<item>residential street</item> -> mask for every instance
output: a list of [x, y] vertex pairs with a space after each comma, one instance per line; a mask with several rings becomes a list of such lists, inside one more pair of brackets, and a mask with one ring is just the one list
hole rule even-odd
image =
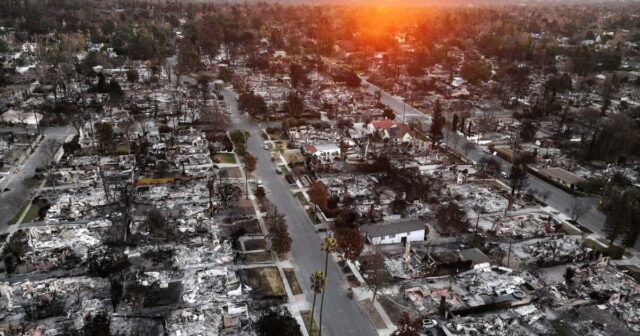
[[[322, 270], [324, 266], [325, 255], [320, 249], [320, 238], [314, 227], [303, 208], [289, 189], [289, 185], [282, 175], [276, 174], [274, 165], [271, 161], [267, 151], [263, 149], [264, 143], [258, 131], [260, 127], [259, 123], [249, 120], [246, 115], [239, 115], [234, 95], [230, 90], [225, 89], [223, 93], [227, 104], [232, 112], [232, 122], [240, 129], [251, 131], [251, 136], [248, 142], [248, 150], [259, 159], [255, 173], [256, 178], [262, 180], [269, 199], [286, 218], [293, 243], [291, 253], [296, 274], [308, 302], [312, 302], [313, 298], [309, 277], [314, 270]], [[323, 334], [336, 336], [341, 335], [375, 335], [376, 331], [356, 300], [349, 299], [346, 294], [347, 283], [334, 260], [330, 257], [328, 272], [328, 282], [325, 296]], [[316, 319], [319, 319], [319, 312], [316, 308]]]
[[[13, 167], [11, 171], [0, 184], [1, 190], [9, 189], [0, 193], [0, 232], [6, 231], [7, 225], [25, 202], [30, 194], [38, 185], [29, 181], [34, 174], [36, 169], [44, 165], [53, 158], [52, 148], [50, 143], [55, 142], [61, 145], [64, 141], [66, 137], [75, 131], [69, 127], [52, 127], [44, 129], [44, 138], [37, 146], [33, 154], [26, 158], [21, 166]], [[10, 131], [17, 133], [25, 130], [12, 128]], [[0, 129], [0, 131], [5, 131], [10, 129]]]
[[[421, 122], [426, 129], [430, 124], [431, 120], [431, 116], [427, 115], [405, 103], [397, 97], [393, 96], [387, 92], [368, 82], [363, 79], [363, 84], [369, 92], [381, 91], [381, 101], [394, 110], [401, 120], [404, 112], [406, 122], [413, 120]], [[529, 174], [527, 186], [528, 189], [533, 189], [540, 193], [548, 192], [549, 196], [545, 203], [561, 212], [566, 213], [576, 197], [536, 177]], [[606, 217], [602, 212], [597, 209], [598, 202], [598, 198], [594, 197], [580, 197], [580, 200], [587, 205], [588, 211], [579, 219], [579, 223], [596, 233], [603, 235], [604, 224]], [[464, 146], [469, 141], [446, 129], [443, 129], [444, 137], [449, 147], [477, 162], [484, 156], [490, 155], [474, 147], [465, 154]], [[509, 171], [510, 163], [496, 156], [502, 165], [502, 171]], [[634, 246], [635, 251], [640, 251], [640, 242]]]

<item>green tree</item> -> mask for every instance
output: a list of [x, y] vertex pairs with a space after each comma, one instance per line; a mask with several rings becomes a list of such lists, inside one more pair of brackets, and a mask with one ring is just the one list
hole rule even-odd
[[442, 113], [442, 108], [439, 99], [437, 99], [435, 104], [432, 117], [432, 121], [430, 129], [430, 134], [433, 146], [436, 146], [442, 140], [443, 136], [442, 129], [444, 126], [446, 121]]
[[523, 141], [528, 142], [533, 141], [535, 138], [536, 132], [537, 134], [538, 127], [533, 121], [529, 120], [525, 120], [522, 124], [520, 132], [520, 137]]
[[306, 87], [310, 84], [310, 80], [308, 78], [308, 72], [305, 67], [301, 65], [296, 63], [292, 63], [289, 67], [290, 76], [291, 80], [291, 84], [293, 88], [297, 88], [300, 86]]
[[521, 158], [516, 158], [511, 167], [508, 178], [511, 188], [511, 196], [519, 195], [521, 190], [525, 187], [527, 178], [527, 166], [528, 162]]
[[291, 248], [292, 242], [288, 230], [286, 221], [283, 215], [277, 212], [277, 208], [273, 214], [269, 216], [267, 224], [270, 234], [271, 243], [273, 250], [277, 253], [281, 255], [289, 252]]
[[248, 176], [254, 171], [255, 171], [257, 163], [257, 159], [253, 155], [248, 152], [243, 155], [243, 156], [245, 179], [246, 194], [247, 200], [249, 195], [248, 188]]
[[99, 148], [102, 153], [105, 153], [112, 150], [115, 144], [114, 139], [114, 134], [113, 129], [111, 125], [107, 123], [96, 123], [95, 126], [96, 138]]
[[137, 83], [139, 80], [139, 74], [137, 70], [135, 69], [129, 69], [126, 74], [127, 80], [128, 82], [133, 83]]
[[604, 230], [608, 239], [613, 243], [622, 236], [622, 244], [626, 247], [630, 247], [634, 246], [640, 233], [640, 225], [638, 225], [638, 218], [640, 218], [640, 191], [632, 186], [623, 187], [619, 186], [615, 186], [606, 190], [603, 202], [603, 210], [607, 216], [605, 222]]
[[299, 117], [304, 111], [305, 106], [303, 98], [299, 94], [295, 92], [291, 92], [287, 98], [285, 105], [285, 109], [289, 116], [295, 117]]
[[327, 279], [325, 275], [322, 271], [314, 271], [311, 275], [310, 279], [311, 281], [311, 288], [313, 292], [313, 300], [311, 313], [309, 319], [309, 325], [313, 327], [313, 322], [316, 302], [317, 294], [323, 293], [326, 286]]
[[451, 202], [447, 204], [439, 207], [436, 216], [438, 224], [441, 228], [445, 230], [449, 233], [458, 233], [465, 232], [468, 226], [468, 221], [466, 213], [457, 203]]
[[[325, 269], [324, 274], [327, 275], [328, 267], [328, 263], [329, 255], [337, 250], [337, 242], [332, 236], [328, 236], [323, 239], [321, 246], [321, 250], [325, 252]], [[322, 293], [320, 307], [319, 330], [319, 335], [322, 336], [322, 328], [323, 308], [324, 302], [325, 290], [323, 290]]]
[[185, 38], [181, 40], [178, 50], [178, 74], [194, 72], [200, 70], [202, 67], [201, 59], [196, 47], [190, 40]]
[[289, 313], [280, 313], [273, 311], [261, 317], [256, 324], [256, 331], [259, 336], [279, 336], [283, 335], [292, 336], [301, 336], [300, 327], [294, 318]]
[[206, 105], [206, 97], [209, 90], [209, 83], [213, 80], [213, 76], [210, 73], [202, 71], [204, 72], [199, 72], [196, 78], [196, 80], [200, 89], [202, 97], [203, 115], [204, 113], [204, 108]]
[[393, 120], [397, 117], [396, 116], [393, 110], [389, 108], [385, 108], [383, 112], [383, 117], [389, 120]]
[[209, 14], [202, 17], [195, 25], [195, 31], [199, 47], [205, 55], [212, 57], [217, 55], [221, 44], [224, 37], [223, 28], [221, 24], [220, 19], [217, 15]]
[[228, 67], [220, 67], [218, 75], [218, 78], [226, 83], [231, 83], [233, 80], [234, 76], [234, 72], [232, 68]]
[[490, 65], [483, 61], [471, 61], [471, 62], [464, 64], [461, 69], [461, 76], [470, 83], [475, 85], [488, 80], [491, 76], [491, 69]]
[[117, 104], [121, 102], [124, 97], [124, 93], [117, 79], [113, 78], [112, 78], [109, 83], [109, 93], [110, 101], [115, 104]]

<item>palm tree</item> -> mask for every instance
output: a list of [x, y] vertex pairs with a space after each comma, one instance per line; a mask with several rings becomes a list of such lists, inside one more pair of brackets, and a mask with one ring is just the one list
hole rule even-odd
[[313, 319], [317, 294], [322, 293], [324, 290], [326, 283], [326, 278], [325, 274], [321, 271], [316, 271], [311, 274], [311, 288], [314, 292], [313, 303], [310, 318], [309, 324], [310, 326], [310, 330], [309, 335], [313, 336]]
[[[328, 262], [329, 254], [333, 252], [337, 249], [337, 242], [332, 236], [328, 236], [323, 239], [321, 246], [321, 250], [326, 253], [325, 258], [325, 269], [324, 273], [326, 278], [328, 268]], [[323, 289], [321, 299], [320, 313], [319, 326], [319, 335], [322, 336], [322, 320], [323, 310], [324, 296], [325, 292]]]

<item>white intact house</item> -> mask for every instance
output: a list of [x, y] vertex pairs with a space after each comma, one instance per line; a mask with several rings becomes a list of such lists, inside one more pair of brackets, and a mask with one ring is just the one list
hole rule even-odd
[[326, 144], [309, 145], [305, 145], [304, 148], [305, 153], [311, 155], [320, 162], [324, 164], [332, 163], [336, 157], [340, 157], [340, 147], [333, 143], [324, 143]]
[[404, 220], [388, 221], [380, 223], [362, 225], [360, 229], [370, 243], [374, 245], [385, 244], [394, 244], [410, 242], [423, 241], [427, 238], [427, 227], [424, 222], [424, 221], [416, 219]]
[[384, 120], [371, 122], [367, 126], [368, 131], [372, 134], [376, 133], [380, 135], [384, 139], [388, 139], [403, 143], [410, 142], [415, 138], [413, 132], [409, 126], [405, 124], [390, 120], [386, 119]]

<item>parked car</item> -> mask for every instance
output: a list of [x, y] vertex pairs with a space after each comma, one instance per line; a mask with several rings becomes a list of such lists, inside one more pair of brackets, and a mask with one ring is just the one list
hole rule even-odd
[[423, 318], [423, 328], [428, 329], [430, 329], [435, 328], [438, 324], [438, 322], [436, 320], [432, 319], [425, 318], [424, 320]]
[[275, 171], [277, 174], [282, 174], [283, 173], [282, 169], [278, 168], [276, 168]]

